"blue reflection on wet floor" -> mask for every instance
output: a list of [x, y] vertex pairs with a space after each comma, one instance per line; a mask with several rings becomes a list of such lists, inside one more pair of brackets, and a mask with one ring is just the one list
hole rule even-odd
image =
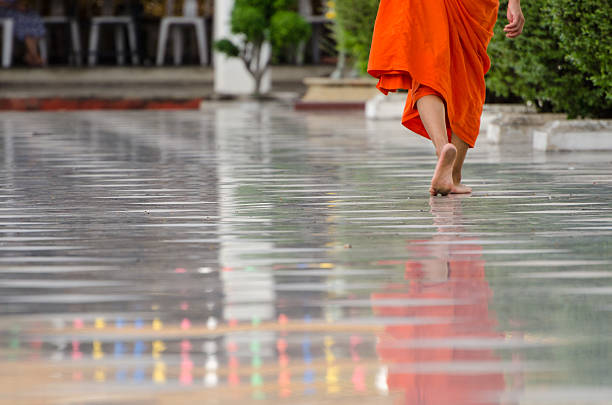
[[198, 403], [297, 402], [440, 404], [610, 404], [610, 358], [612, 193], [609, 157], [605, 153], [533, 154], [526, 146], [494, 147], [483, 143], [470, 153], [464, 180], [475, 188], [474, 195], [430, 198], [426, 193], [433, 164], [431, 145], [393, 123], [367, 122], [358, 113], [328, 114], [298, 113], [281, 104], [212, 104], [200, 112], [155, 112], [5, 113], [1, 119], [0, 236], [0, 404]]

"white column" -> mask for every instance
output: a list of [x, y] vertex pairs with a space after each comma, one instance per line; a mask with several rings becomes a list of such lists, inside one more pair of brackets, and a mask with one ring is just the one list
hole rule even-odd
[[[230, 58], [216, 51], [214, 54], [215, 78], [215, 92], [221, 94], [229, 94], [233, 95], [250, 94], [254, 92], [254, 81], [239, 58]], [[231, 13], [234, 5], [234, 0], [215, 0], [214, 31], [214, 37], [215, 41], [223, 38], [236, 39], [231, 33], [230, 24]], [[265, 93], [269, 91], [271, 81], [269, 71], [263, 78], [260, 92]], [[270, 57], [271, 50], [269, 45], [265, 45], [263, 53], [263, 61]]]

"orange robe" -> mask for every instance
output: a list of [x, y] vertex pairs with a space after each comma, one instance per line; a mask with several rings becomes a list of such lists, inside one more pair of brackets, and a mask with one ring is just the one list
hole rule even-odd
[[381, 0], [374, 31], [367, 73], [379, 79], [378, 87], [384, 94], [399, 89], [410, 90], [402, 120], [403, 125], [421, 135], [429, 138], [416, 108], [416, 99], [428, 94], [436, 94], [442, 98], [446, 106], [446, 123], [449, 140], [453, 132], [473, 148], [480, 129], [480, 118], [485, 98], [485, 85], [484, 76], [490, 67], [490, 61], [486, 52], [497, 17], [499, 0]]

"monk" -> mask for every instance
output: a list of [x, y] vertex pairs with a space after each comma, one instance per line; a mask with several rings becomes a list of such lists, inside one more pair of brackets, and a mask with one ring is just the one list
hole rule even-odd
[[[367, 73], [379, 79], [377, 88], [385, 94], [400, 89], [409, 90], [401, 123], [414, 132], [432, 140], [438, 159], [431, 183], [430, 194], [434, 196], [452, 193], [471, 193], [471, 188], [461, 183], [462, 168], [468, 149], [473, 147], [480, 129], [480, 121], [486, 92], [484, 76], [490, 68], [490, 61], [486, 51], [491, 38], [498, 14], [499, 0], [381, 0], [375, 25]], [[509, 0], [507, 12], [508, 24], [503, 28], [507, 38], [514, 38], [521, 35], [525, 21], [520, 5], [520, 0]]]

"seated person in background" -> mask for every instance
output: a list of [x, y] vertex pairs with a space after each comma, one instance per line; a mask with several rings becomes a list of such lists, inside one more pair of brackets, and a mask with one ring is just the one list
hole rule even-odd
[[20, 41], [25, 42], [26, 52], [24, 59], [29, 66], [42, 66], [44, 62], [40, 55], [38, 48], [38, 43], [39, 39], [45, 36], [46, 31], [41, 17], [27, 6], [27, 1], [23, 0], [0, 0], [0, 18], [12, 18], [14, 22], [15, 32], [15, 37]]

